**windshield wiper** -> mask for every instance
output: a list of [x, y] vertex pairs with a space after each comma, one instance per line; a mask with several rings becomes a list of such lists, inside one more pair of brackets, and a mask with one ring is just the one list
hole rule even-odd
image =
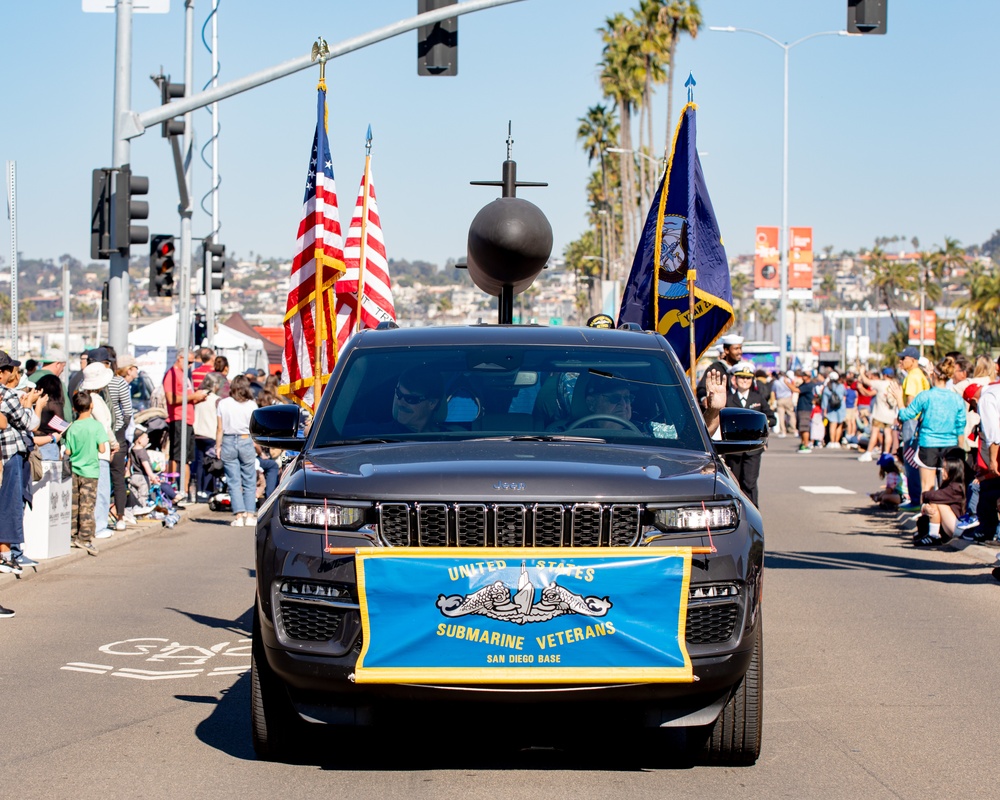
[[319, 447], [330, 447], [359, 445], [373, 444], [396, 443], [403, 441], [395, 438], [355, 438], [351, 439], [342, 439], [324, 443]]
[[508, 437], [495, 437], [502, 440], [506, 438], [512, 441], [564, 442], [604, 443], [608, 443], [606, 439], [597, 437], [587, 437], [562, 434], [526, 434], [522, 435], [515, 435]]

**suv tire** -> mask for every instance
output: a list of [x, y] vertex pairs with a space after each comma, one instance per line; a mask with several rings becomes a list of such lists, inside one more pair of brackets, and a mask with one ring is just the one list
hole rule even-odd
[[762, 620], [757, 628], [751, 662], [743, 679], [736, 687], [714, 724], [700, 730], [704, 740], [700, 750], [701, 760], [707, 763], [731, 766], [752, 766], [760, 755], [762, 729], [763, 653]]
[[259, 759], [269, 761], [285, 760], [294, 750], [302, 725], [301, 720], [293, 707], [286, 688], [268, 665], [261, 638], [259, 612], [254, 610], [251, 657], [251, 726], [252, 742], [255, 753]]

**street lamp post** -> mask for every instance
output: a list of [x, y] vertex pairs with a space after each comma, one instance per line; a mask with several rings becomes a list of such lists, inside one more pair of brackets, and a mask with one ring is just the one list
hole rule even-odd
[[810, 39], [828, 35], [851, 36], [847, 31], [829, 31], [814, 33], [790, 43], [783, 43], [768, 34], [756, 30], [731, 26], [710, 26], [709, 30], [723, 32], [745, 32], [761, 37], [780, 47], [784, 52], [783, 117], [783, 159], [782, 182], [782, 222], [779, 246], [781, 259], [780, 270], [779, 325], [779, 365], [783, 371], [787, 366], [787, 325], [786, 316], [788, 301], [788, 262], [789, 240], [788, 215], [788, 120], [789, 50]]

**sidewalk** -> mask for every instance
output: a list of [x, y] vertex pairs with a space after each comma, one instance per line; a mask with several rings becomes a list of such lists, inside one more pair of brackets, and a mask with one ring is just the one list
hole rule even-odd
[[[111, 537], [94, 541], [100, 552], [96, 559], [100, 559], [108, 551], [123, 545], [165, 530], [174, 530], [197, 514], [208, 513], [208, 503], [195, 503], [176, 510], [180, 519], [172, 529], [165, 528], [162, 520], [151, 520], [144, 516], [137, 518], [137, 525], [127, 527], [125, 531], [115, 531]], [[71, 548], [68, 554], [39, 561], [38, 566], [32, 567], [25, 566], [21, 574], [0, 573], [0, 592], [17, 581], [30, 579], [74, 561], [84, 559], [95, 559], [83, 549]]]

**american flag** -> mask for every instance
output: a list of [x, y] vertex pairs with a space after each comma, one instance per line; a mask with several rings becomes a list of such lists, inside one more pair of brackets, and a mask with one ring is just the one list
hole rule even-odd
[[[336, 284], [338, 348], [342, 348], [357, 328], [358, 293], [359, 277], [362, 285], [361, 328], [373, 328], [383, 321], [396, 319], [394, 304], [385, 248], [372, 177], [369, 156], [366, 160], [365, 174], [362, 179], [354, 212], [345, 244], [345, 273]], [[364, 206], [367, 186], [367, 208]], [[363, 224], [366, 210], [367, 222]]]
[[[318, 88], [317, 124], [306, 182], [302, 219], [299, 226], [284, 322], [283, 384], [281, 391], [303, 406], [312, 410], [336, 361], [334, 300], [333, 285], [344, 270], [344, 255], [334, 175], [326, 126], [326, 86], [322, 81]], [[318, 294], [323, 314], [317, 314], [317, 264], [322, 278], [322, 291]], [[320, 375], [320, 393], [314, 394], [315, 376]], [[317, 354], [317, 336], [321, 346]]]

